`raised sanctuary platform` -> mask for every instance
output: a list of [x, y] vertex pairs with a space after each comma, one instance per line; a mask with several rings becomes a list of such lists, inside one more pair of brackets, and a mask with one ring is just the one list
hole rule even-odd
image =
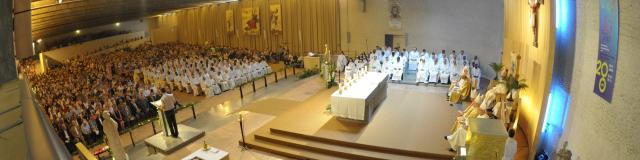
[[153, 149], [160, 152], [164, 154], [168, 154], [173, 152], [182, 147], [204, 136], [204, 131], [185, 125], [179, 124], [178, 125], [179, 136], [176, 138], [169, 136], [164, 136], [164, 132], [160, 132], [144, 140], [146, 145], [150, 150]]
[[434, 159], [453, 159], [454, 153], [448, 151], [448, 144], [442, 137], [449, 134], [456, 112], [454, 108], [448, 106], [445, 100], [446, 88], [438, 87], [417, 87], [407, 85], [389, 84], [386, 99], [379, 107], [369, 123], [356, 123], [348, 121], [339, 120], [327, 112], [326, 107], [335, 88], [322, 91], [311, 98], [279, 116], [253, 133], [246, 136], [248, 145], [252, 148], [298, 159]]

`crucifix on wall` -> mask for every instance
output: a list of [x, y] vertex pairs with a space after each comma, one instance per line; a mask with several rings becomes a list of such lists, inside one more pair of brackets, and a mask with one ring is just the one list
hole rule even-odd
[[538, 18], [537, 20], [538, 14], [538, 10], [540, 6], [541, 2], [541, 0], [528, 0], [528, 3], [531, 9], [530, 14], [530, 24], [532, 28], [533, 34], [533, 45], [534, 47], [538, 47], [538, 23], [537, 25]]

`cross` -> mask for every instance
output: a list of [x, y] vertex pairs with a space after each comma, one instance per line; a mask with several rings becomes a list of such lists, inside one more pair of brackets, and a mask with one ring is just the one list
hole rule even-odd
[[537, 41], [537, 34], [538, 29], [537, 20], [538, 10], [540, 6], [540, 0], [528, 0], [529, 7], [531, 8], [530, 21], [531, 26], [533, 31], [533, 46], [536, 47], [538, 46]]

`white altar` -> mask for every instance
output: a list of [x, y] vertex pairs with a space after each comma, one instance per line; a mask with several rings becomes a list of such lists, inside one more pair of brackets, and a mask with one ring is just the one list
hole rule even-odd
[[386, 74], [373, 72], [368, 72], [359, 78], [349, 86], [349, 84], [345, 84], [346, 86], [344, 90], [338, 89], [338, 91], [334, 92], [331, 97], [331, 113], [337, 117], [368, 122], [377, 108], [386, 98], [387, 82], [388, 77]]

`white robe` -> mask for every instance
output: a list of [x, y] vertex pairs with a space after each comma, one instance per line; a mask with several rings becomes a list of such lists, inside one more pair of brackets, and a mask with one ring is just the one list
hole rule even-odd
[[475, 82], [474, 87], [478, 88], [480, 83], [481, 75], [481, 69], [479, 68], [475, 69], [477, 68], [472, 68], [472, 74], [474, 81]]
[[382, 68], [381, 64], [377, 61], [372, 61], [374, 62], [370, 62], [369, 72], [374, 72], [381, 73], [381, 68]]
[[243, 73], [245, 77], [247, 82], [250, 81], [252, 81], [254, 79], [252, 70], [250, 66], [249, 65], [245, 65], [242, 70]]
[[263, 74], [267, 74], [272, 72], [272, 70], [270, 66], [265, 62], [267, 61], [263, 61], [260, 63], [263, 69]]
[[376, 49], [374, 54], [376, 55], [377, 59], [382, 59], [383, 57], [382, 50], [380, 50]]
[[239, 70], [235, 69], [231, 71], [232, 75], [234, 76], [233, 78], [235, 82], [236, 85], [240, 85], [246, 82], [246, 78], [244, 76]]
[[208, 78], [205, 80], [206, 84], [205, 82], [207, 90], [208, 91], [204, 91], [208, 93], [207, 96], [211, 96], [220, 94], [221, 93], [221, 89], [219, 85], [215, 82], [215, 80], [211, 78]]
[[199, 76], [197, 75], [193, 77], [192, 77], [190, 81], [191, 81], [191, 86], [194, 92], [193, 91], [194, 96], [196, 96], [200, 93], [201, 89], [200, 87], [201, 79], [203, 79]]
[[183, 89], [182, 88], [182, 78], [178, 75], [172, 75], [174, 76], [173, 79], [174, 79], [173, 83], [175, 88], [179, 90]]
[[336, 70], [340, 72], [344, 72], [346, 66], [348, 62], [348, 61], [345, 55], [341, 54], [337, 56], [336, 65]]
[[391, 62], [390, 61], [386, 61], [384, 62], [383, 62], [381, 71], [383, 72], [381, 73], [388, 75], [392, 73], [392, 69], [393, 67]]
[[429, 60], [428, 66], [428, 70], [429, 74], [428, 81], [430, 83], [437, 83], [439, 71], [439, 69], [433, 60]]
[[448, 83], [449, 81], [449, 77], [450, 71], [449, 64], [439, 63], [439, 65], [438, 65], [440, 69], [439, 78], [441, 83], [444, 84]]
[[182, 87], [185, 88], [187, 93], [191, 93], [192, 91], [192, 87], [189, 85], [190, 81], [189, 77], [185, 75], [184, 77], [183, 75], [182, 82]]
[[507, 138], [505, 145], [505, 148], [503, 154], [502, 160], [513, 160], [515, 156], [517, 149], [517, 141], [513, 138]]
[[229, 73], [223, 74], [224, 75], [223, 78], [224, 79], [226, 80], [229, 86], [229, 89], [231, 89], [235, 88], [236, 85], [233, 73], [231, 72], [227, 72]]
[[258, 63], [253, 63], [251, 66], [252, 71], [254, 79], [263, 76], [262, 69]]
[[402, 80], [402, 76], [404, 71], [404, 63], [403, 63], [399, 62], [401, 63], [396, 63], [393, 68], [392, 79], [392, 80], [399, 81], [397, 80]]
[[374, 53], [370, 53], [369, 56], [368, 60], [370, 61], [374, 60], [375, 53], [374, 55]]
[[419, 60], [418, 61], [419, 55], [418, 51], [411, 51], [410, 53], [409, 51], [409, 55], [408, 58], [409, 56], [408, 70], [411, 71], [416, 71], [418, 66]]
[[386, 58], [391, 56], [391, 52], [392, 52], [390, 48], [386, 48], [388, 49], [385, 49], [383, 53], [383, 57]]
[[428, 77], [427, 73], [427, 69], [426, 64], [425, 62], [419, 62], [418, 66], [417, 67], [416, 79], [416, 83], [425, 82], [427, 82], [427, 77]]
[[459, 146], [460, 147], [465, 146], [466, 140], [466, 134], [467, 132], [463, 125], [459, 125], [459, 126], [451, 135], [447, 136], [447, 139], [452, 149], [457, 150]]
[[353, 79], [353, 77], [355, 73], [357, 68], [356, 67], [354, 63], [352, 62], [353, 63], [349, 63], [345, 68], [345, 79]]
[[452, 65], [454, 64], [450, 65], [450, 73], [451, 71], [450, 77], [451, 83], [453, 83], [457, 82], [460, 78], [461, 70], [458, 69], [460, 65]]
[[229, 86], [228, 82], [224, 79], [223, 80], [224, 75], [223, 74], [225, 73], [223, 73], [219, 75], [215, 75], [214, 77], [216, 82], [218, 82], [218, 85], [219, 83], [222, 91], [226, 91], [229, 90]]

